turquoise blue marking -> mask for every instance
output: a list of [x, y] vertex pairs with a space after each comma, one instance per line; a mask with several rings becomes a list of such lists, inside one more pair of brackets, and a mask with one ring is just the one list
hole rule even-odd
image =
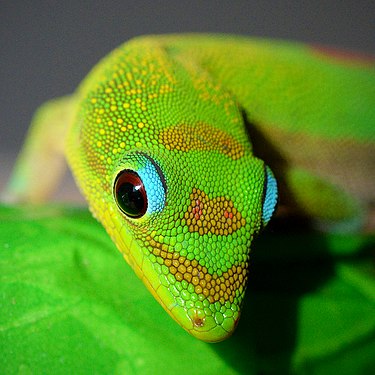
[[136, 170], [144, 185], [146, 191], [148, 202], [147, 213], [150, 214], [157, 213], [161, 212], [165, 205], [165, 190], [163, 184], [162, 179], [157, 169], [150, 159], [146, 158], [145, 157], [144, 164], [139, 170]]
[[268, 223], [272, 216], [274, 212], [277, 203], [278, 195], [277, 183], [275, 178], [270, 168], [266, 165], [265, 170], [266, 179], [265, 184], [265, 189], [266, 189], [264, 197], [262, 213], [262, 219], [265, 226]]

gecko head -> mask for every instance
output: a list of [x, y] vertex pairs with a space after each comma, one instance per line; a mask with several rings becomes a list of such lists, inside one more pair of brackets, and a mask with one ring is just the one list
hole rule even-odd
[[68, 152], [70, 164], [95, 216], [99, 219], [125, 258], [154, 296], [171, 316], [186, 330], [197, 338], [211, 342], [223, 340], [233, 332], [239, 318], [249, 273], [249, 252], [254, 238], [269, 220], [275, 207], [277, 190], [273, 175], [260, 159], [253, 156], [248, 136], [244, 130], [243, 117], [234, 97], [204, 70], [184, 59], [173, 60], [160, 45], [149, 46], [147, 41], [144, 49], [131, 43], [116, 50], [95, 69], [82, 84], [79, 94], [82, 101], [68, 140]]
[[148, 150], [127, 152], [114, 169], [112, 179], [113, 212], [110, 216], [111, 223], [104, 223], [105, 228], [118, 228], [110, 233], [114, 241], [127, 260], [154, 296], [170, 315], [192, 335], [205, 341], [213, 342], [222, 340], [231, 335], [238, 321], [248, 277], [250, 245], [254, 237], [270, 218], [276, 202], [276, 185], [272, 174], [262, 161], [253, 157], [243, 159], [250, 167], [231, 170], [230, 164], [222, 163], [226, 158], [219, 154], [201, 157], [200, 163], [188, 163], [184, 155]]
[[[232, 334], [239, 319], [249, 273], [249, 253], [254, 238], [271, 218], [277, 199], [277, 189], [274, 177], [264, 162], [254, 156], [246, 134], [240, 128], [241, 114], [235, 104], [219, 107], [223, 110], [216, 115], [219, 108], [202, 110], [203, 115], [172, 113], [174, 108], [186, 108], [186, 102], [160, 110], [160, 101], [155, 109], [149, 103], [149, 110], [154, 116], [148, 120], [119, 111], [119, 104], [107, 105], [112, 97], [95, 93], [85, 100], [77, 120], [79, 124], [69, 136], [70, 163], [94, 215], [102, 224], [127, 261], [160, 304], [189, 333], [202, 340], [212, 342], [223, 340]], [[185, 117], [185, 122], [175, 122], [171, 120]], [[196, 108], [194, 99], [189, 108]], [[128, 110], [128, 101], [122, 107]]]

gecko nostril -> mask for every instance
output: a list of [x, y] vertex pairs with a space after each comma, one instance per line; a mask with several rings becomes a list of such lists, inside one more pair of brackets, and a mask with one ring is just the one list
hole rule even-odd
[[205, 318], [201, 318], [197, 316], [192, 319], [194, 320], [192, 320], [195, 327], [203, 327], [204, 325]]

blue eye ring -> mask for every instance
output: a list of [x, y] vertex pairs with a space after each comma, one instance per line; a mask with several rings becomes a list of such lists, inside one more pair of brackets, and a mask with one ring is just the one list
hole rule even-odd
[[268, 166], [265, 166], [265, 186], [263, 199], [262, 216], [263, 226], [267, 225], [275, 211], [277, 205], [278, 199], [278, 193], [277, 182], [271, 170]]

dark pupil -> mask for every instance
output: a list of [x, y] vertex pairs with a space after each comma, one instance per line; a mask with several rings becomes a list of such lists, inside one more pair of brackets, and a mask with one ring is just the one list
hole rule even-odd
[[138, 174], [132, 171], [126, 170], [121, 173], [117, 178], [115, 185], [115, 191], [117, 203], [120, 208], [124, 213], [130, 217], [135, 218], [143, 216], [147, 209], [147, 199], [145, 190], [142, 181], [138, 175]]

